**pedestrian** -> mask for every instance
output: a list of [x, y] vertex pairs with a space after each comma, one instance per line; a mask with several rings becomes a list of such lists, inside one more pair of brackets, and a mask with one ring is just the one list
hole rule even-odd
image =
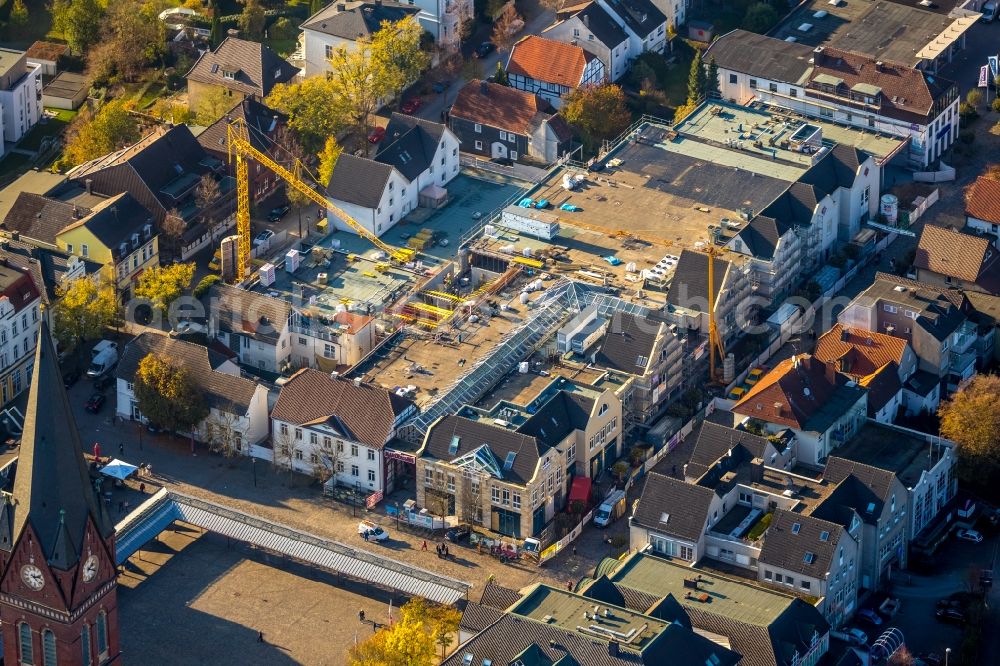
[[364, 622], [365, 620], [365, 611], [360, 609], [359, 614], [359, 621]]
[[423, 540], [421, 551], [427, 551], [427, 544], [426, 540]]
[[130, 507], [130, 502], [127, 500], [125, 500], [124, 503], [124, 509], [127, 513]]
[[573, 587], [572, 581], [568, 581], [567, 584], [567, 589], [568, 591], [572, 591]]
[[444, 553], [447, 558], [449, 555], [449, 549], [446, 543], [443, 547], [444, 549]]
[[139, 489], [140, 493], [141, 493], [145, 494], [146, 490], [146, 487], [144, 483], [140, 483]]
[[578, 545], [574, 544], [572, 550], [573, 557], [577, 555], [577, 546]]
[[262, 631], [258, 632], [257, 642], [259, 643], [263, 643], [264, 641], [264, 637]]
[[366, 543], [369, 539], [369, 535], [367, 531], [366, 531], [364, 532], [363, 533], [363, 538]]
[[120, 457], [124, 457], [124, 444], [122, 441], [119, 446]]

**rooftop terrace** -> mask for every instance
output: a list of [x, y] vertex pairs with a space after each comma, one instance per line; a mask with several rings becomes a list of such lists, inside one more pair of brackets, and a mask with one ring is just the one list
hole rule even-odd
[[862, 429], [848, 442], [832, 451], [831, 455], [862, 463], [870, 466], [895, 472], [901, 482], [909, 488], [913, 487], [919, 482], [922, 472], [927, 471], [940, 460], [945, 448], [930, 441], [939, 439], [928, 435], [868, 421]]

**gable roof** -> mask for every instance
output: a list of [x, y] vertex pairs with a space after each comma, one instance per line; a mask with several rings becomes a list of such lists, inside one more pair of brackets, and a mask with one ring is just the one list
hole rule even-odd
[[798, 182], [814, 186], [826, 194], [831, 194], [839, 188], [849, 189], [853, 186], [858, 170], [870, 157], [867, 153], [855, 147], [845, 143], [838, 143], [800, 177]]
[[[242, 120], [248, 127], [247, 139], [255, 148], [269, 155], [274, 149], [273, 143], [267, 139], [277, 126], [287, 122], [287, 116], [250, 97], [245, 97], [228, 110], [222, 117], [208, 127], [195, 138], [206, 151], [217, 153], [228, 153], [228, 127], [233, 120]], [[280, 154], [279, 161], [286, 156]]]
[[55, 247], [58, 233], [85, 215], [90, 213], [89, 209], [33, 193], [21, 192], [0, 226], [9, 235], [15, 231], [19, 236]]
[[[189, 80], [223, 87], [246, 94], [262, 98], [268, 96], [276, 84], [288, 82], [298, 74], [299, 70], [283, 59], [264, 44], [228, 36], [215, 50], [203, 53], [185, 77]], [[225, 78], [224, 72], [235, 75], [232, 79]]]
[[342, 3], [334, 2], [310, 17], [300, 25], [300, 29], [309, 30], [352, 41], [362, 37], [369, 37], [380, 29], [384, 22], [394, 23], [419, 13], [420, 9], [415, 6], [389, 1], [378, 0], [374, 2], [365, 1]]
[[553, 116], [554, 111], [548, 102], [534, 94], [496, 83], [474, 79], [461, 88], [449, 113], [451, 118], [456, 118], [528, 136], [543, 122]]
[[394, 112], [386, 126], [385, 138], [375, 156], [375, 161], [393, 166], [408, 180], [412, 182], [432, 165], [439, 144], [446, 129], [445, 125]]
[[214, 324], [218, 330], [227, 333], [234, 333], [275, 344], [286, 326], [291, 313], [291, 305], [286, 301], [230, 285], [219, 283], [215, 283], [210, 290], [210, 298], [217, 301], [218, 306], [214, 310]]
[[639, 500], [633, 512], [632, 522], [660, 533], [696, 542], [704, 531], [714, 492], [709, 488], [689, 483], [654, 472], [648, 477]]
[[700, 476], [710, 467], [729, 452], [739, 448], [746, 451], [748, 459], [763, 458], [769, 443], [767, 438], [756, 435], [745, 430], [727, 427], [710, 421], [706, 421], [702, 424], [688, 463], [687, 472], [690, 476], [696, 477]]
[[100, 270], [100, 264], [93, 263], [57, 250], [41, 248], [29, 243], [5, 238], [0, 240], [0, 261], [7, 262], [8, 266], [18, 269], [30, 274], [33, 281], [40, 293], [42, 304], [48, 304], [56, 298], [56, 289], [61, 283], [72, 262], [86, 262], [85, 270], [88, 274]]
[[69, 570], [82, 557], [87, 523], [92, 522], [100, 535], [106, 539], [115, 531], [102, 501], [98, 498], [84, 457], [80, 436], [66, 392], [49, 328], [43, 319], [40, 325], [19, 453], [17, 461], [12, 494], [0, 507], [0, 547], [10, 553], [29, 525], [49, 565], [64, 571]]
[[736, 235], [745, 245], [749, 253], [756, 258], [767, 260], [773, 259], [780, 239], [787, 233], [794, 228], [794, 225], [763, 215], [757, 215]]
[[803, 354], [782, 361], [760, 379], [741, 400], [733, 406], [732, 411], [773, 423], [787, 426], [804, 431], [823, 432], [865, 393], [862, 388], [846, 386], [835, 377], [829, 377], [824, 363], [812, 356]]
[[803, 226], [810, 225], [817, 206], [826, 194], [816, 186], [808, 182], [794, 182], [785, 191], [761, 211], [762, 215], [774, 218], [783, 225], [789, 227], [798, 225]]
[[345, 152], [339, 156], [325, 190], [334, 199], [351, 203], [367, 208], [374, 209], [378, 207], [393, 169], [391, 165], [356, 156]]
[[833, 77], [842, 81], [844, 89], [857, 89], [862, 85], [868, 89], [878, 89], [881, 93], [880, 115], [910, 122], [932, 120], [935, 101], [956, 84], [935, 74], [933, 76], [913, 67], [827, 46], [821, 50], [813, 53], [814, 62], [810, 80], [814, 83], [819, 76]]
[[186, 369], [194, 385], [201, 390], [208, 405], [221, 411], [231, 411], [236, 406], [238, 415], [245, 415], [250, 406], [258, 386], [254, 381], [216, 370], [230, 358], [216, 351], [197, 344], [169, 337], [161, 333], [147, 331], [134, 338], [126, 345], [116, 371], [117, 378], [132, 382], [142, 360], [151, 354], [163, 359], [172, 366]]
[[562, 85], [574, 89], [581, 83], [587, 63], [594, 57], [579, 46], [564, 43], [533, 35], [529, 35], [516, 43], [511, 50], [507, 67], [508, 74], [524, 76], [540, 81]]
[[656, 338], [663, 325], [649, 317], [642, 318], [620, 311], [616, 311], [608, 328], [595, 359], [597, 365], [636, 375], [644, 375], [649, 371], [651, 362], [655, 362], [652, 356]]
[[1000, 224], [1000, 180], [986, 176], [979, 176], [969, 189], [966, 199], [966, 215], [995, 224]]
[[844, 509], [853, 509], [866, 523], [876, 524], [882, 513], [884, 504], [889, 502], [896, 478], [894, 473], [857, 462], [835, 456], [829, 456], [823, 475], [823, 480], [836, 484], [836, 488], [820, 503], [814, 507], [811, 515], [850, 527], [845, 519], [849, 514]]
[[578, 18], [594, 35], [596, 39], [612, 50], [628, 39], [628, 35], [607, 11], [597, 2], [591, 2], [572, 16]]
[[868, 389], [868, 416], [874, 418], [877, 414], [902, 388], [902, 383], [899, 377], [899, 366], [893, 361], [889, 361], [869, 375], [862, 377], [858, 380], [859, 385]]
[[800, 83], [804, 81], [810, 68], [810, 60], [813, 56], [813, 48], [804, 44], [780, 40], [740, 29], [736, 29], [718, 38], [703, 54], [703, 61], [707, 63], [714, 57], [719, 69], [726, 69], [764, 78], [792, 83]]
[[[708, 301], [708, 255], [700, 252], [684, 249], [679, 256], [667, 296], [667, 302], [671, 305], [688, 308], [694, 305], [707, 309]], [[718, 295], [726, 280], [731, 263], [726, 259], [714, 257], [714, 293], [718, 304]]]
[[[126, 191], [117, 195], [107, 198], [95, 206], [91, 212], [63, 229], [60, 234], [79, 228], [84, 227], [98, 240], [110, 250], [115, 261], [120, 261], [137, 248], [129, 243], [133, 234], [138, 234], [143, 244], [149, 240], [144, 237], [144, 227], [149, 224], [152, 235], [153, 215]], [[123, 243], [129, 245], [124, 255], [120, 252], [120, 247]]]
[[500, 610], [505, 610], [519, 601], [521, 596], [518, 591], [500, 585], [492, 581], [488, 581], [483, 590], [479, 603]]
[[[434, 423], [425, 437], [420, 455], [432, 457], [442, 461], [451, 462], [475, 452], [484, 446], [489, 450], [498, 466], [497, 470], [504, 481], [525, 486], [534, 477], [541, 457], [549, 449], [534, 437], [489, 424], [457, 416], [446, 416]], [[513, 454], [509, 468], [506, 462], [509, 458]]]
[[614, 12], [634, 34], [643, 39], [654, 32], [667, 21], [665, 15], [649, 0], [605, 0]]
[[844, 530], [841, 525], [815, 517], [795, 513], [782, 509], [775, 509], [771, 522], [764, 536], [764, 541], [759, 558], [761, 563], [793, 571], [809, 577], [823, 579], [830, 570], [839, 540]]
[[346, 437], [374, 449], [381, 449], [394, 434], [396, 419], [414, 403], [384, 388], [342, 378], [332, 378], [327, 373], [307, 368], [296, 372], [282, 388], [271, 415], [273, 419], [287, 422], [297, 425], [309, 425], [322, 423], [332, 426]]
[[585, 430], [594, 406], [593, 400], [579, 393], [560, 390], [542, 405], [540, 409], [518, 428], [518, 432], [535, 437], [547, 446], [557, 445], [571, 433], [578, 430]]
[[987, 237], [970, 235], [931, 224], [926, 224], [921, 234], [914, 261], [914, 267], [976, 284], [991, 278], [995, 272], [1000, 271], [1000, 254]]
[[837, 371], [856, 380], [875, 373], [889, 362], [894, 362], [897, 366], [901, 365], [908, 345], [907, 341], [901, 338], [864, 329], [847, 327], [839, 322], [817, 340], [813, 356], [824, 363], [834, 363]]

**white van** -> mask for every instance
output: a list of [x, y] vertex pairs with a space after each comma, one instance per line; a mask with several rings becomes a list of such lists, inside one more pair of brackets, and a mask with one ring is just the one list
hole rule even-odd
[[997, 13], [997, 2], [987, 2], [982, 9], [982, 16], [981, 20], [984, 22], [989, 23], [995, 20]]
[[606, 497], [601, 504], [595, 511], [593, 521], [596, 526], [601, 527], [606, 527], [619, 518], [625, 513], [626, 503], [626, 493], [622, 490], [612, 490]]

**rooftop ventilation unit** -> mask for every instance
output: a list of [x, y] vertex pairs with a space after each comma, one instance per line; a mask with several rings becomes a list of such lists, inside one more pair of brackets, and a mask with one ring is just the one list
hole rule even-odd
[[802, 23], [798, 28], [799, 31], [804, 32], [808, 32], [812, 29], [813, 25], [810, 23]]
[[817, 19], [821, 19], [826, 17], [829, 13], [825, 10], [820, 10], [818, 11], [817, 11], [813, 14], [813, 18]]
[[784, 41], [792, 43], [797, 42], [797, 38], [794, 36], [787, 36]]
[[844, 2], [843, 0], [828, 0], [828, 4], [832, 6], [837, 7], [841, 6], [845, 3]]

